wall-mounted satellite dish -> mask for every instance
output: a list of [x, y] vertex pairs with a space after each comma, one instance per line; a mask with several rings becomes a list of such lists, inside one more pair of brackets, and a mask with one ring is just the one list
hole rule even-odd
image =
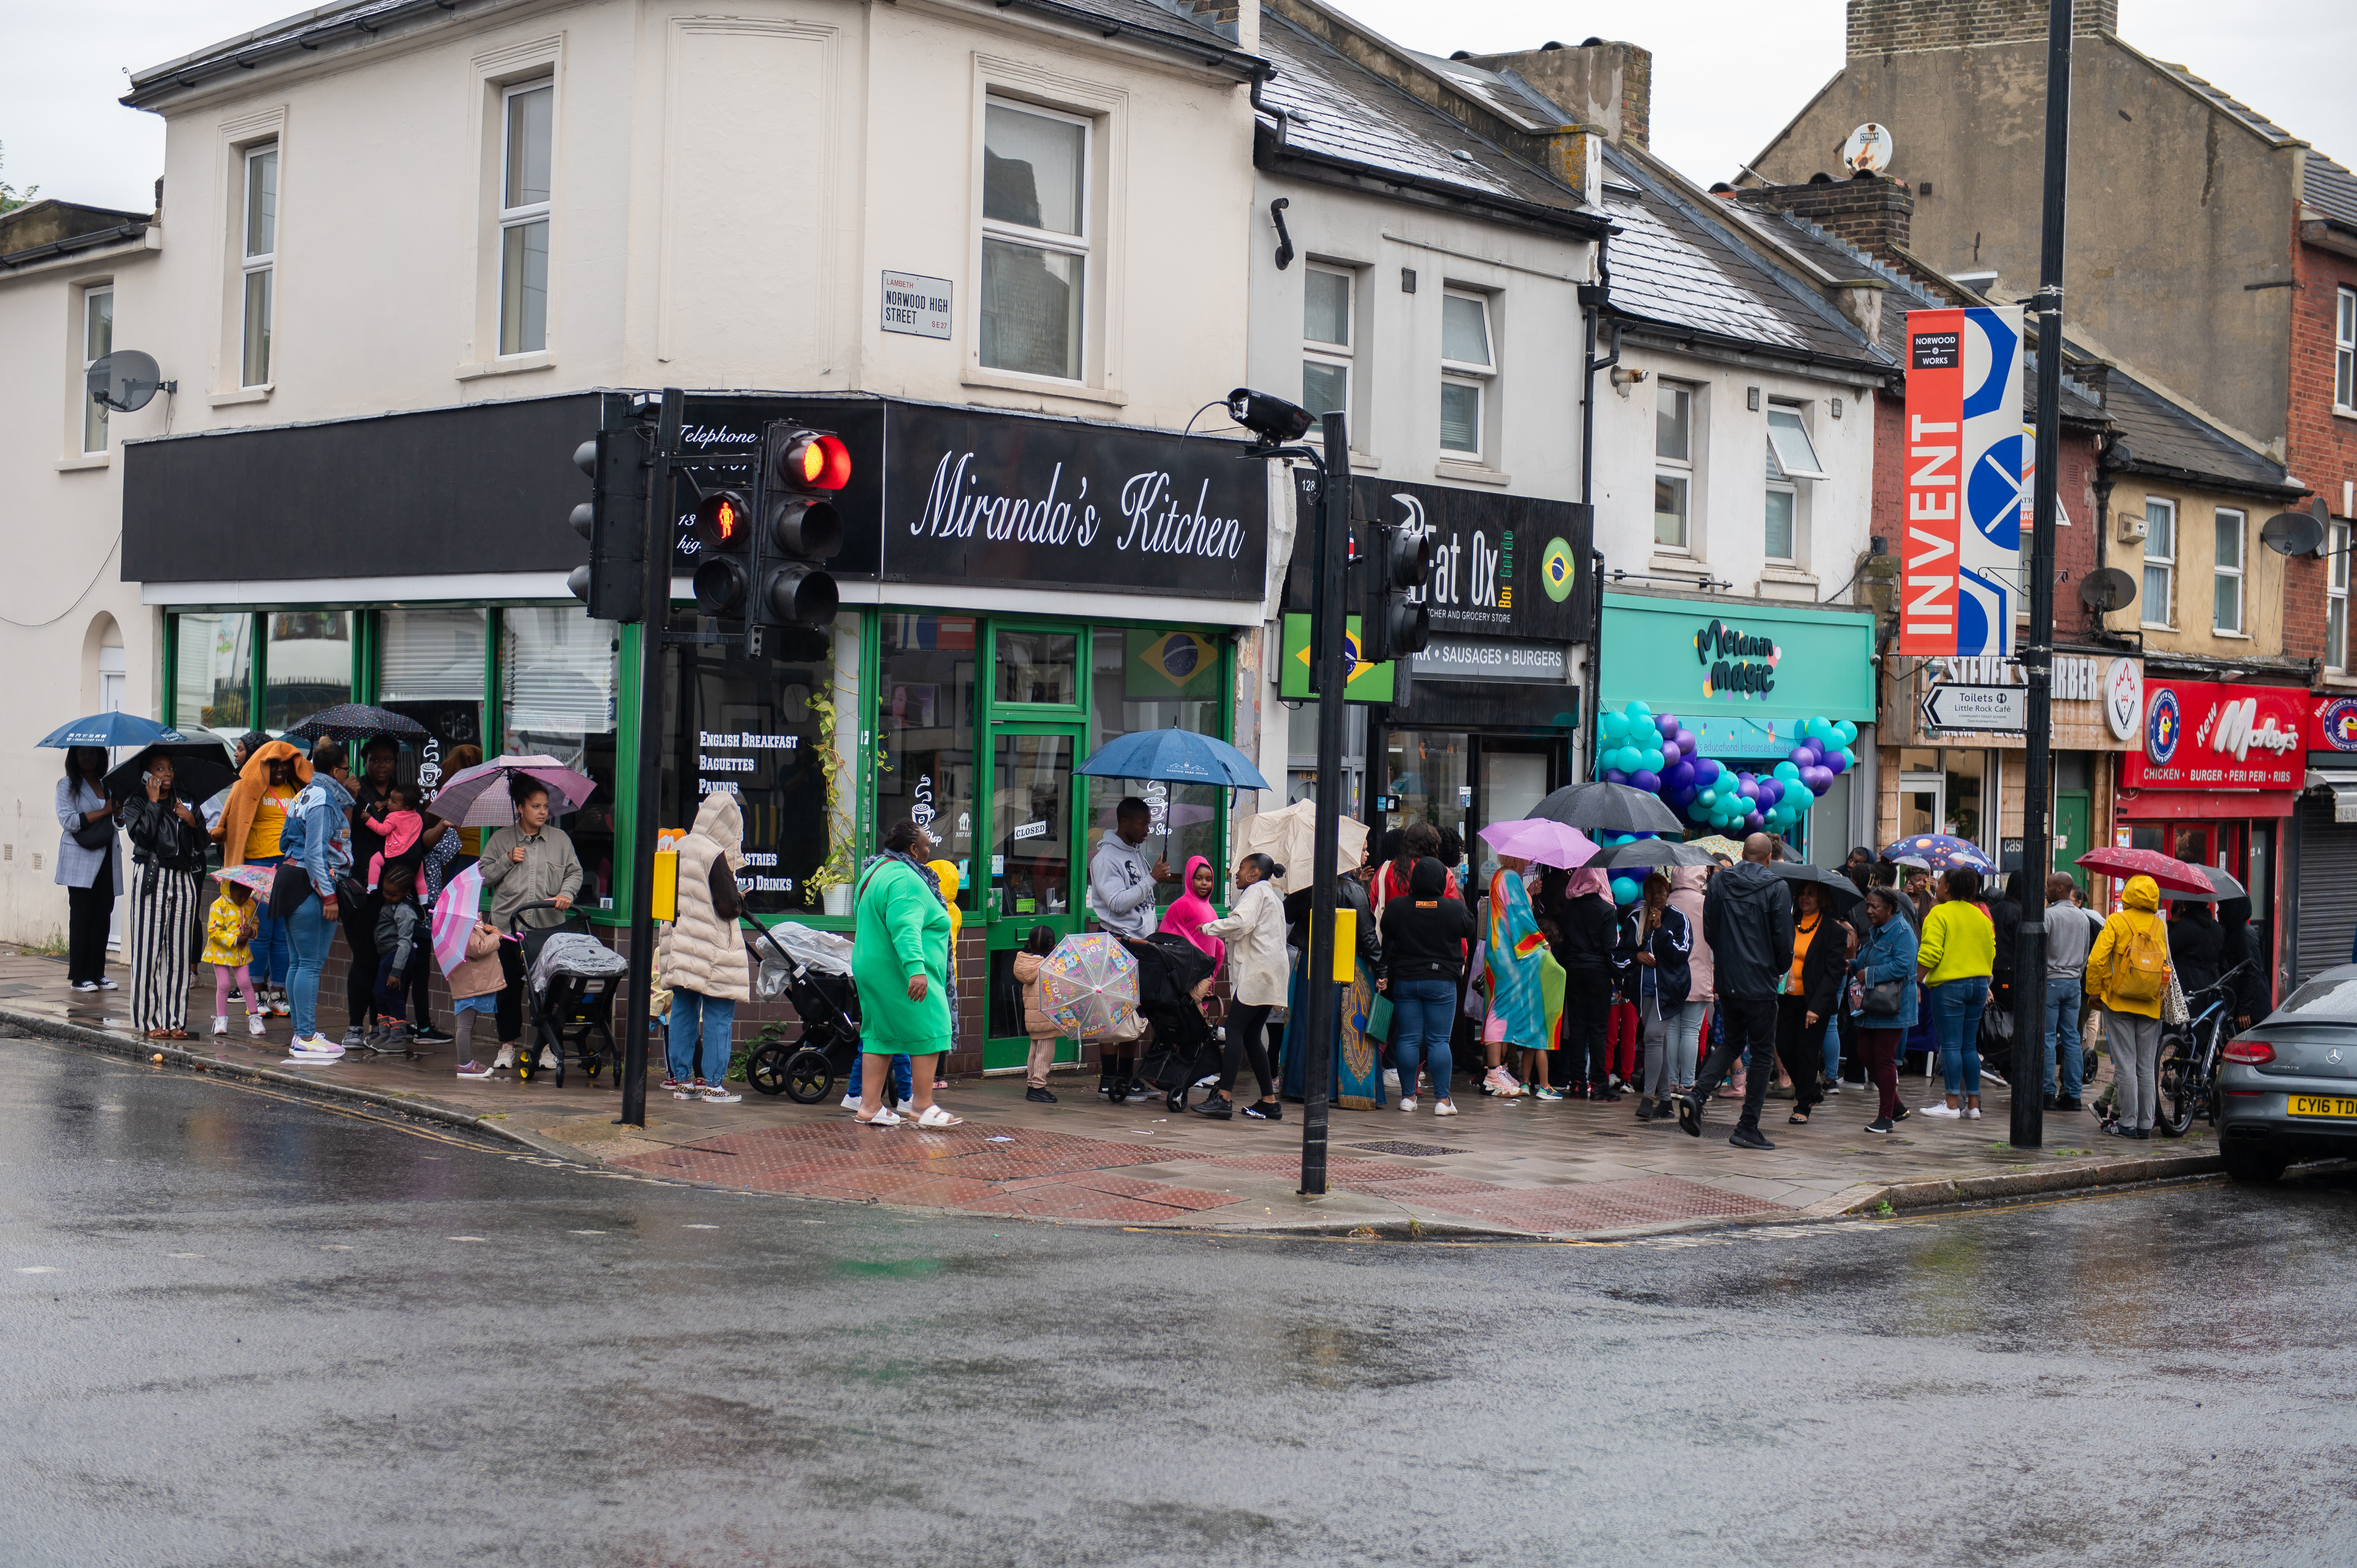
[[2326, 539], [2329, 510], [2321, 496], [2315, 498], [2310, 510], [2282, 513], [2269, 519], [2261, 531], [2262, 542], [2276, 553], [2287, 556], [2312, 554], [2321, 547]]
[[1890, 168], [1893, 147], [1891, 134], [1888, 128], [1875, 123], [1867, 123], [1854, 129], [1842, 146], [1842, 161], [1852, 173], [1885, 173]]
[[2104, 567], [2092, 572], [2083, 578], [2078, 588], [2079, 596], [2087, 607], [2100, 614], [2107, 614], [2126, 607], [2134, 601], [2136, 591], [2136, 582], [2126, 571], [2112, 567]]
[[86, 371], [86, 388], [91, 400], [114, 412], [134, 412], [145, 406], [158, 390], [177, 392], [177, 382], [161, 381], [157, 360], [145, 352], [124, 349], [99, 358]]

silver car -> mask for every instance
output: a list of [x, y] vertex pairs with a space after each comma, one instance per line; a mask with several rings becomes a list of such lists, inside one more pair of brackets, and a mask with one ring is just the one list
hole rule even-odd
[[2357, 1155], [2357, 963], [2329, 969], [2302, 985], [2255, 1026], [2226, 1043], [2218, 1069], [2214, 1119], [2227, 1171], [2236, 1181], [2271, 1183], [2294, 1161]]

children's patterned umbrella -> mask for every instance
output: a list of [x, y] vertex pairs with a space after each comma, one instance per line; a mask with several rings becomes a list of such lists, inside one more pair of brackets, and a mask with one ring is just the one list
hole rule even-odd
[[463, 961], [468, 936], [477, 922], [482, 897], [482, 881], [479, 863], [470, 865], [449, 881], [433, 908], [431, 918], [430, 940], [436, 960], [447, 976]]
[[1042, 963], [1039, 973], [1042, 1010], [1061, 1034], [1084, 1038], [1115, 1035], [1126, 1029], [1134, 1019], [1138, 999], [1138, 963], [1116, 938], [1103, 932], [1066, 936]]
[[1993, 864], [1984, 851], [1970, 841], [1948, 834], [1919, 834], [1899, 840], [1882, 850], [1880, 858], [1895, 862], [1903, 857], [1915, 857], [1915, 862], [1937, 872], [1964, 866], [1985, 874], [1993, 870]]
[[276, 865], [255, 865], [249, 863], [210, 872], [210, 876], [225, 884], [237, 884], [265, 896], [271, 891], [277, 869]]

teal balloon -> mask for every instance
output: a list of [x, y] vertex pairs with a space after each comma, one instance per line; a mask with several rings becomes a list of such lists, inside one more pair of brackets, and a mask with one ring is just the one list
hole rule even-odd
[[1841, 721], [1835, 725], [1835, 734], [1841, 746], [1846, 748], [1855, 742], [1857, 733], [1857, 725], [1852, 721]]
[[1645, 770], [1658, 773], [1664, 766], [1665, 758], [1663, 751], [1658, 746], [1649, 747], [1641, 753], [1641, 767]]
[[1641, 885], [1632, 879], [1623, 876], [1614, 878], [1610, 884], [1616, 904], [1626, 905], [1635, 902], [1641, 895]]
[[1609, 741], [1618, 742], [1625, 738], [1628, 732], [1628, 722], [1625, 716], [1617, 713], [1607, 713], [1601, 716], [1599, 723], [1603, 736]]
[[1624, 710], [1633, 720], [1640, 716], [1650, 719], [1652, 713], [1650, 706], [1641, 701], [1631, 701]]
[[1797, 781], [1799, 775], [1798, 767], [1788, 759], [1778, 763], [1773, 769], [1773, 777], [1788, 782]]
[[1706, 811], [1714, 811], [1717, 804], [1717, 795], [1715, 789], [1706, 789], [1699, 792], [1695, 802]]

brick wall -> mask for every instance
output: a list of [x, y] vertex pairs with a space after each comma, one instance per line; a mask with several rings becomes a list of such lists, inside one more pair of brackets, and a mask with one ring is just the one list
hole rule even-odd
[[[2323, 499], [2334, 516], [2348, 518], [2352, 509], [2344, 503], [2343, 485], [2357, 478], [2357, 420], [2335, 414], [2335, 316], [2340, 288], [2357, 288], [2357, 262], [2302, 242], [2295, 230], [2292, 249], [2294, 284], [2288, 358], [2287, 468]], [[2286, 562], [2285, 650], [2292, 657], [2320, 659], [2324, 654], [2329, 562], [2302, 557]]]
[[1823, 182], [1738, 189], [1737, 198], [1748, 205], [1793, 212], [1869, 254], [1878, 255], [1891, 247], [1907, 248], [1916, 201], [1908, 186], [1886, 177], [1870, 176]]
[[[1849, 56], [1947, 49], [1972, 45], [2044, 40], [2049, 31], [2048, 0], [1850, 0], [1847, 12], [1847, 52]], [[2118, 23], [2118, 0], [2077, 0], [2073, 23], [2074, 37], [2116, 35]]]

